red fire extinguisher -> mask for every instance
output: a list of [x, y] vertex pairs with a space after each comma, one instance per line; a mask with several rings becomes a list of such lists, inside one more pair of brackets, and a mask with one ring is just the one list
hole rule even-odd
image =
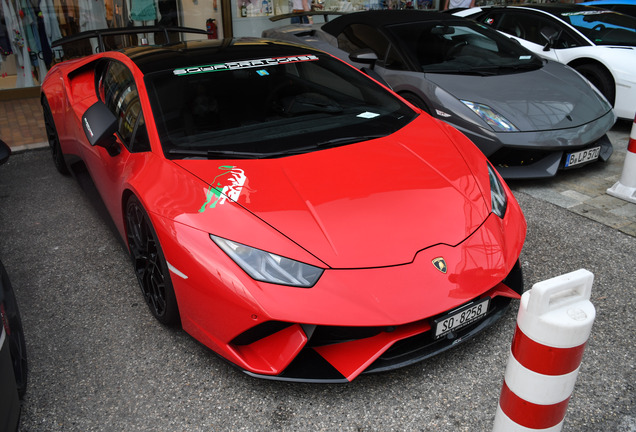
[[206, 20], [206, 30], [208, 34], [208, 39], [218, 39], [217, 25], [216, 24], [215, 19], [210, 18]]

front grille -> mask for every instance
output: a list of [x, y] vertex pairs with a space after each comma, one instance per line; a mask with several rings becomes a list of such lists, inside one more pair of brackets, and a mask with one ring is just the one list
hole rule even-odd
[[[347, 380], [314, 349], [319, 346], [343, 344], [343, 350], [347, 349], [345, 343], [375, 336], [383, 332], [392, 332], [396, 328], [391, 326], [365, 327], [313, 326], [302, 325], [309, 339], [307, 344], [286, 369], [278, 376], [269, 378], [275, 379], [297, 381], [343, 382]], [[380, 372], [394, 369], [418, 362], [451, 348], [461, 342], [468, 340], [496, 322], [506, 311], [512, 299], [502, 296], [491, 298], [488, 314], [482, 319], [437, 340], [433, 339], [432, 330], [396, 342], [362, 373]], [[272, 321], [261, 324], [243, 333], [231, 342], [236, 345], [247, 345], [282, 330], [292, 324]], [[503, 282], [503, 283], [520, 295], [523, 291], [523, 279], [520, 265], [518, 261]], [[438, 317], [431, 317], [428, 322], [432, 321]]]
[[232, 340], [230, 344], [237, 345], [248, 345], [264, 338], [280, 331], [290, 326], [291, 323], [276, 321], [267, 321], [251, 328], [241, 334]]
[[489, 156], [489, 159], [495, 167], [519, 167], [531, 165], [543, 159], [551, 153], [554, 152], [531, 149], [507, 148], [502, 148]]
[[384, 331], [390, 331], [390, 327], [347, 327], [325, 326], [318, 326], [313, 333], [309, 342], [309, 346], [320, 346], [327, 345], [372, 337]]
[[[449, 349], [460, 342], [465, 341], [479, 333], [496, 322], [506, 311], [510, 304], [511, 298], [498, 296], [491, 300], [488, 313], [484, 318], [439, 339], [434, 339], [433, 332], [429, 331], [397, 342], [377, 359], [364, 373], [379, 372], [409, 365], [420, 361]], [[507, 286], [517, 293], [521, 295], [523, 291], [523, 278], [520, 264], [518, 261], [503, 282]], [[429, 321], [431, 322], [438, 317], [433, 317]]]

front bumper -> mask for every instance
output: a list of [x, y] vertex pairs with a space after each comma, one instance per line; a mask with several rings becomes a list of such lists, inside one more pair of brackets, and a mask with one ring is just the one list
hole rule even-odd
[[[506, 220], [502, 221], [493, 215], [465, 241], [456, 246], [438, 245], [421, 251], [411, 264], [377, 269], [326, 271], [318, 285], [310, 290], [289, 289], [285, 294], [285, 300], [298, 295], [284, 306], [281, 299], [265, 308], [269, 319], [242, 331], [225, 344], [221, 352], [226, 358], [250, 375], [269, 379], [308, 382], [348, 382], [361, 374], [386, 371], [406, 366], [433, 356], [469, 339], [493, 324], [503, 315], [512, 299], [519, 298], [523, 290], [522, 274], [518, 259], [525, 234], [525, 224], [502, 227], [513, 221], [519, 221], [520, 209], [511, 203]], [[432, 332], [436, 318], [488, 297], [490, 302], [485, 316], [439, 339], [435, 339]], [[444, 274], [432, 265], [432, 260], [441, 256], [446, 260], [448, 273]], [[316, 295], [315, 300], [308, 301], [302, 297]]]
[[[576, 169], [600, 160], [606, 162], [613, 153], [613, 147], [607, 135], [603, 135], [601, 138], [589, 144], [581, 146], [574, 146], [559, 150], [545, 150], [529, 148], [504, 148], [492, 155], [489, 158], [502, 177], [508, 180], [513, 179], [542, 178], [555, 176], [559, 170], [565, 170]], [[599, 158], [596, 160], [568, 167], [565, 166], [567, 157], [571, 153], [593, 148], [599, 146], [601, 147]]]
[[[172, 275], [184, 330], [234, 365], [252, 375], [270, 379], [312, 382], [349, 382], [362, 373], [380, 372], [405, 366], [432, 356], [468, 339], [494, 323], [505, 311], [511, 298], [519, 298], [523, 288], [518, 261], [525, 237], [526, 225], [520, 208], [508, 189], [508, 206], [504, 220], [491, 213], [473, 233], [457, 245], [437, 244], [418, 251], [411, 262], [387, 267], [326, 269], [316, 285], [306, 289], [254, 281], [218, 248], [211, 247], [209, 236], [181, 224], [173, 226], [178, 232], [179, 243], [170, 244], [169, 238], [164, 249], [173, 252], [165, 256], [175, 269], [188, 268], [187, 274]], [[491, 299], [484, 316], [444, 338], [436, 339], [431, 336], [434, 320], [486, 296]], [[445, 272], [433, 265], [441, 256], [446, 263]]]
[[[565, 169], [565, 155], [574, 152], [597, 146], [601, 146], [600, 160], [607, 161], [613, 152], [613, 147], [606, 134], [616, 122], [616, 116], [612, 111], [608, 111], [605, 115], [594, 121], [579, 127], [564, 129], [529, 132], [492, 133], [491, 131], [484, 131], [480, 134], [470, 130], [462, 130], [489, 159], [504, 179], [523, 179], [552, 177], [560, 170]], [[579, 164], [577, 168], [588, 164]]]
[[305, 340], [302, 348], [296, 355], [293, 361], [278, 375], [260, 374], [244, 370], [250, 376], [274, 380], [302, 382], [343, 383], [351, 381], [360, 374], [366, 374], [384, 372], [414, 364], [445, 351], [470, 339], [492, 325], [504, 315], [512, 299], [519, 299], [523, 290], [522, 271], [518, 261], [504, 281], [474, 300], [491, 297], [490, 307], [485, 317], [439, 339], [433, 338], [432, 323], [438, 316], [399, 326], [373, 327], [333, 327], [278, 323], [282, 329], [267, 337], [277, 337], [277, 333], [286, 332], [286, 337], [296, 333], [300, 340]]

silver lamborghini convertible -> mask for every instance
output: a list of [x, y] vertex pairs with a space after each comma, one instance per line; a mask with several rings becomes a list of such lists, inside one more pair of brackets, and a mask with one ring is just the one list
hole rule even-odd
[[610, 104], [588, 81], [572, 69], [559, 63], [541, 58], [527, 50], [518, 43], [482, 24], [443, 13], [411, 10], [381, 10], [346, 14], [322, 24], [298, 24], [269, 29], [263, 32], [264, 37], [301, 43], [326, 51], [363, 70], [385, 83], [407, 100], [431, 115], [451, 124], [468, 136], [492, 162], [505, 179], [553, 177], [557, 171], [576, 168], [599, 161], [606, 161], [614, 151], [606, 134], [616, 120]]

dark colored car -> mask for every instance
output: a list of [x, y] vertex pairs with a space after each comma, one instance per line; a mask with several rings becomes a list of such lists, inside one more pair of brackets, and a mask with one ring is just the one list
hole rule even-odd
[[[26, 391], [27, 375], [27, 365], [26, 348], [21, 319], [15, 294], [4, 266], [0, 263], [0, 398], [0, 431], [15, 431], [18, 427], [21, 405], [20, 399]], [[4, 142], [0, 140], [0, 164], [6, 162], [10, 154], [10, 149]]]

